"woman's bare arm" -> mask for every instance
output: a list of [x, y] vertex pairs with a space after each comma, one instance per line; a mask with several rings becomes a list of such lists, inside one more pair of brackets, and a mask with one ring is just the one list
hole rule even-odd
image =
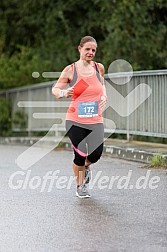
[[72, 78], [72, 69], [71, 65], [70, 65], [66, 67], [62, 72], [59, 78], [55, 84], [52, 88], [52, 94], [58, 99], [63, 97], [63, 96], [67, 98], [71, 96], [72, 96], [73, 92], [73, 87], [66, 89], [68, 85], [69, 81], [70, 82]]

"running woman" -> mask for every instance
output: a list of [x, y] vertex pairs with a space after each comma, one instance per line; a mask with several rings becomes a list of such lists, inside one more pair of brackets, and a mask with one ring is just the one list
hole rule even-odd
[[105, 106], [107, 100], [106, 91], [104, 83], [104, 67], [101, 63], [97, 63], [93, 60], [95, 56], [97, 48], [97, 42], [92, 36], [86, 36], [81, 39], [78, 49], [80, 56], [79, 60], [65, 67], [56, 83], [52, 89], [52, 94], [58, 99], [63, 97], [72, 98], [72, 100], [66, 114], [66, 126], [67, 134], [71, 141], [74, 152], [73, 169], [77, 185], [76, 195], [80, 198], [87, 198], [91, 197], [88, 191], [86, 184], [89, 183], [90, 177], [90, 165], [97, 162], [100, 158], [103, 150], [104, 132], [103, 119], [102, 112]]

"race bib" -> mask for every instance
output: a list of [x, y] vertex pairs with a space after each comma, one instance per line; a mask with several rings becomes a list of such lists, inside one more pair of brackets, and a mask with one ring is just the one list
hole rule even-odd
[[78, 105], [78, 117], [85, 117], [83, 118], [89, 117], [93, 117], [98, 116], [98, 102], [96, 101], [94, 102], [79, 102]]

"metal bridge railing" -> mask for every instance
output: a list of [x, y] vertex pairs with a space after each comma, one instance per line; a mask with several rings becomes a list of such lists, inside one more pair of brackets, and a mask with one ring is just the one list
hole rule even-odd
[[[129, 82], [123, 85], [118, 85], [113, 82], [113, 78], [125, 78], [126, 76], [119, 74], [119, 76], [109, 75], [105, 75], [107, 89], [108, 101], [107, 108], [104, 112], [105, 123], [105, 132], [111, 133], [113, 130], [110, 122], [112, 121], [115, 125], [115, 133], [124, 134], [129, 138], [129, 135], [139, 135], [161, 137], [167, 138], [167, 70], [158, 70], [154, 71], [144, 71], [134, 72], [133, 76]], [[24, 112], [27, 116], [27, 125], [25, 129], [20, 129], [19, 125], [13, 125], [13, 131], [28, 131], [30, 135], [34, 131], [48, 131], [52, 128], [58, 136], [65, 128], [65, 116], [66, 106], [67, 108], [70, 101], [66, 99], [56, 100], [51, 93], [51, 88], [54, 82], [52, 81], [34, 85], [11, 89], [1, 92], [0, 93], [0, 97], [5, 97], [12, 101], [12, 113], [13, 117], [17, 110]], [[152, 94], [148, 94], [148, 98], [143, 101], [138, 107], [135, 103], [143, 98], [150, 89]], [[146, 89], [139, 89], [142, 85], [140, 84], [145, 84]], [[62, 107], [62, 101], [64, 105]]]

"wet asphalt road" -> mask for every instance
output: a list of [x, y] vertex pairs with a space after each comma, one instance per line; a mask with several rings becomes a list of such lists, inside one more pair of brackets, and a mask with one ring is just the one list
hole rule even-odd
[[[137, 252], [167, 252], [167, 170], [155, 169], [149, 170], [141, 167], [143, 164], [104, 157], [96, 164], [92, 165], [92, 173], [93, 177], [90, 191], [93, 196], [89, 199], [78, 199], [75, 195], [75, 186], [71, 165], [73, 154], [69, 151], [53, 151], [39, 161], [28, 170], [22, 170], [15, 164], [15, 160], [22, 152], [28, 148], [24, 146], [0, 146], [0, 252], [64, 252], [68, 251], [103, 252], [114, 252], [118, 251]], [[50, 178], [46, 176], [50, 174]]]

